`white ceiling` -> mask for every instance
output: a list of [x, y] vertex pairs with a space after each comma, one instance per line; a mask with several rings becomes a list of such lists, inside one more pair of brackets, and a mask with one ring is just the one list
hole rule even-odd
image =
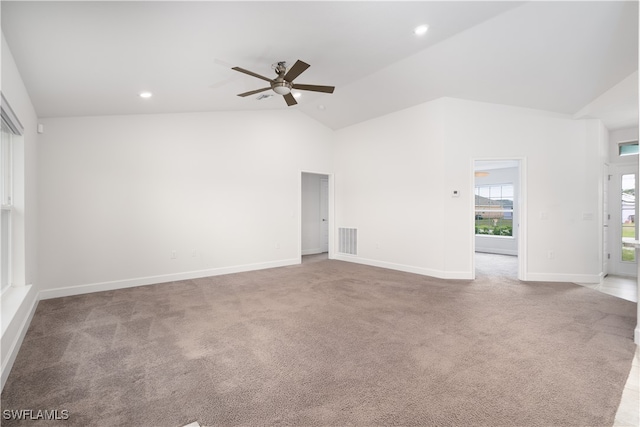
[[[445, 96], [534, 108], [574, 115], [599, 98], [608, 104], [597, 108], [615, 116], [615, 97], [600, 96], [638, 70], [638, 2], [481, 2], [420, 1], [406, 2], [255, 2], [179, 1], [101, 2], [85, 1], [57, 2], [1, 1], [2, 28], [39, 116], [44, 117], [267, 109], [296, 109], [335, 129]], [[240, 99], [236, 94], [266, 86], [265, 82], [229, 69], [236, 65], [272, 77], [271, 64], [283, 60], [293, 64], [298, 58], [312, 65], [295, 82], [337, 86], [334, 95], [304, 92], [297, 106], [287, 107], [279, 95], [259, 102], [255, 96]], [[615, 127], [637, 125], [637, 90], [624, 98], [627, 118], [608, 121]], [[415, 37], [412, 29], [423, 22], [431, 27], [424, 37]], [[146, 101], [136, 95], [146, 89], [155, 95]], [[629, 95], [635, 102], [635, 114], [629, 115]], [[595, 107], [588, 115], [598, 117]]]

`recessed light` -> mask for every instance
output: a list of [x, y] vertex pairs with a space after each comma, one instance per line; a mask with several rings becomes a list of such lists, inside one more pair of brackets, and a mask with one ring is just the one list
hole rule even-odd
[[293, 94], [294, 98], [299, 98], [301, 97], [301, 93], [300, 92], [296, 92], [294, 93]]
[[421, 26], [417, 26], [414, 30], [414, 34], [420, 36], [425, 34], [428, 30], [428, 25], [419, 25]]
[[139, 95], [141, 98], [148, 98], [152, 97], [152, 93], [150, 92], [143, 92], [139, 93]]

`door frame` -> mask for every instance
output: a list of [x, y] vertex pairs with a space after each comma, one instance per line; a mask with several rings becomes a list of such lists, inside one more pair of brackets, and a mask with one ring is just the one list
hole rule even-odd
[[[528, 220], [527, 215], [527, 157], [471, 157], [470, 190], [470, 194], [475, 196], [475, 161], [518, 161], [519, 165], [518, 168], [519, 180], [518, 191], [519, 197], [517, 202], [519, 208], [518, 239], [518, 279], [522, 281], [527, 281], [527, 262], [528, 258], [527, 249], [527, 224]], [[472, 234], [471, 243], [471, 279], [475, 280], [476, 276], [475, 257], [475, 197], [470, 197], [470, 229]]]
[[602, 191], [601, 195], [602, 201], [602, 240], [600, 245], [602, 252], [602, 265], [601, 280], [608, 276], [611, 268], [610, 265], [611, 261], [610, 256], [611, 252], [610, 248], [611, 234], [610, 224], [611, 216], [611, 207], [610, 198], [611, 184], [610, 164], [605, 162], [603, 165], [603, 170]]
[[334, 224], [335, 219], [334, 206], [334, 176], [332, 173], [319, 171], [307, 170], [300, 170], [297, 177], [298, 181], [298, 227], [297, 250], [297, 257], [300, 264], [302, 261], [302, 178], [303, 174], [311, 174], [320, 175], [328, 177], [328, 259], [335, 259], [335, 249], [334, 245], [335, 235]]
[[[320, 248], [323, 253], [325, 252], [328, 253], [328, 241], [330, 233], [329, 226], [329, 221], [328, 214], [329, 210], [328, 203], [328, 176], [322, 175], [320, 178], [320, 202], [321, 218], [319, 226], [320, 230]], [[327, 244], [325, 248], [324, 231], [326, 226]], [[323, 191], [324, 184], [322, 183], [326, 183], [326, 189], [327, 190]]]

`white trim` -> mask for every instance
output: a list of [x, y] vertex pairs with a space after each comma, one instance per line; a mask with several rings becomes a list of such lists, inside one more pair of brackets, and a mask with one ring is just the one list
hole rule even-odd
[[[6, 274], [1, 271], [6, 269], [6, 273], [7, 281], [6, 286], [2, 289], [2, 277], [0, 277], [0, 296], [10, 289], [14, 283], [13, 274], [13, 248], [13, 206], [3, 206], [0, 210], [0, 223], [2, 220], [1, 216], [6, 213], [8, 216], [7, 235], [3, 236], [7, 246], [7, 252], [6, 256], [7, 265], [4, 266], [0, 265], [0, 275]], [[2, 248], [0, 248], [0, 263], [2, 260]], [[0, 237], [2, 234], [2, 230], [0, 230]], [[2, 227], [1, 222], [0, 227]]]
[[640, 346], [640, 322], [636, 327], [634, 333], [634, 341], [636, 345]]
[[517, 256], [519, 251], [515, 250], [504, 249], [488, 248], [477, 247], [477, 245], [476, 248], [475, 252], [483, 253], [496, 254], [504, 255]]
[[40, 300], [69, 296], [141, 286], [184, 280], [259, 270], [300, 264], [300, 259], [295, 258], [275, 261], [218, 268], [171, 274], [152, 276], [121, 280], [80, 285], [45, 290], [39, 291]]
[[301, 251], [302, 256], [306, 255], [310, 255], [323, 253], [322, 249], [320, 248], [315, 248], [311, 249], [306, 249]]
[[9, 127], [12, 132], [17, 135], [24, 135], [24, 128], [22, 124], [8, 102], [5, 97], [3, 93], [0, 92], [0, 115], [1, 117]]
[[601, 282], [601, 273], [593, 274], [576, 274], [554, 273], [533, 273], [529, 272], [527, 276], [527, 281], [554, 282], [586, 283], [591, 284], [597, 284]]
[[[10, 348], [5, 358], [2, 362], [0, 378], [0, 392], [3, 388], [10, 373], [16, 358], [34, 314], [39, 301], [39, 296], [34, 294], [27, 314], [18, 328], [18, 332], [13, 340], [10, 344]], [[8, 321], [3, 320], [2, 329], [2, 339], [10, 324], [15, 318], [22, 304], [29, 295], [33, 285], [28, 285], [17, 288], [13, 288], [20, 294], [12, 295], [12, 300], [10, 304], [13, 308], [15, 302], [13, 296], [17, 297], [20, 301], [16, 303], [17, 305], [14, 312]], [[8, 297], [6, 291], [2, 298]], [[6, 316], [5, 309], [3, 309], [3, 316]]]
[[[301, 263], [302, 255], [307, 255], [307, 253], [303, 253], [302, 248], [302, 174], [306, 173], [311, 174], [320, 175], [328, 177], [328, 217], [329, 225], [328, 258], [333, 260], [335, 256], [334, 239], [334, 233], [338, 231], [335, 225], [335, 205], [334, 201], [335, 193], [335, 188], [334, 175], [331, 173], [318, 171], [304, 170], [300, 170], [297, 177], [298, 181], [298, 229], [297, 248], [299, 256], [299, 263]], [[316, 253], [323, 253], [321, 251]]]
[[518, 262], [519, 266], [518, 271], [518, 279], [522, 281], [528, 280], [528, 252], [527, 248], [528, 238], [527, 232], [528, 228], [528, 210], [527, 206], [528, 202], [527, 185], [527, 157], [518, 158], [519, 162], [519, 209], [518, 218], [519, 222], [518, 231]]
[[462, 279], [467, 280], [471, 279], [471, 272], [455, 271], [445, 271], [425, 268], [375, 260], [344, 254], [337, 254], [334, 259], [342, 261], [355, 263], [405, 272], [443, 279]]
[[[527, 167], [527, 157], [472, 157], [470, 171], [471, 181], [471, 188], [470, 193], [475, 195], [475, 161], [518, 161], [518, 167], [519, 185], [518, 192], [518, 216], [517, 253], [507, 255], [516, 255], [518, 258], [518, 280], [525, 281], [530, 280], [527, 271]], [[472, 213], [475, 213], [475, 196], [470, 199], [470, 226], [472, 231], [471, 260], [471, 280], [475, 280], [475, 255], [476, 250], [475, 217]]]

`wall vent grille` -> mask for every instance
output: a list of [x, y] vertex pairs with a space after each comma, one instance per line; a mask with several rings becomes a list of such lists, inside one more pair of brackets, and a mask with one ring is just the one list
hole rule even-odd
[[338, 228], [339, 235], [339, 239], [338, 252], [344, 254], [357, 255], [357, 228]]

